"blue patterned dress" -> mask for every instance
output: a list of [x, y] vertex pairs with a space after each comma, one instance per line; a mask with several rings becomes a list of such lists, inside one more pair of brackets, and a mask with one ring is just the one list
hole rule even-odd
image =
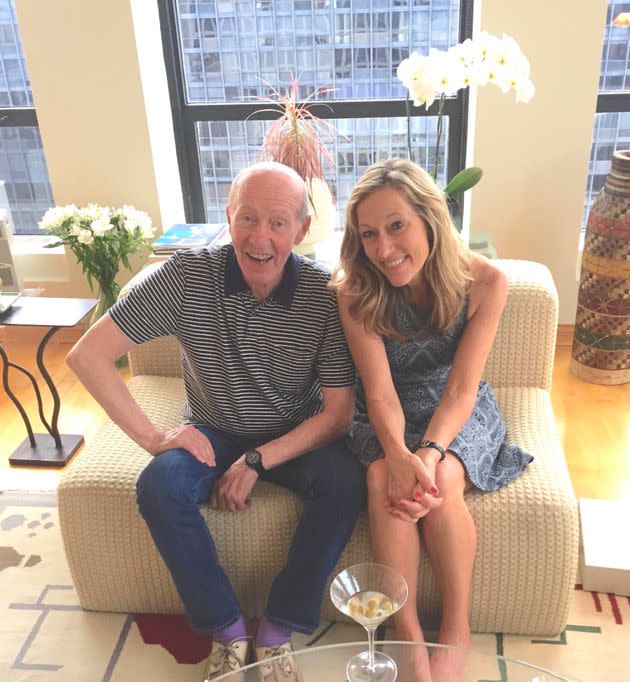
[[[467, 299], [452, 331], [446, 335], [437, 335], [431, 332], [427, 314], [411, 305], [403, 311], [398, 320], [399, 329], [404, 333], [413, 333], [412, 339], [401, 342], [384, 339], [385, 347], [393, 380], [405, 417], [405, 441], [408, 448], [414, 449], [423, 436], [445, 388], [456, 350], [467, 323]], [[448, 447], [462, 462], [469, 478], [476, 487], [484, 491], [496, 490], [521, 474], [533, 457], [517, 446], [507, 444], [505, 423], [499, 411], [493, 389], [487, 382], [481, 380], [472, 414]], [[384, 456], [382, 448], [369, 423], [363, 387], [359, 379], [354, 419], [350, 440], [350, 446], [364, 466]]]

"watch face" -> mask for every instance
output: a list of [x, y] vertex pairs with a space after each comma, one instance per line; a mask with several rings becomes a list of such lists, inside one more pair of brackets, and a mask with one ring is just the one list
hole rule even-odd
[[260, 452], [254, 449], [246, 452], [245, 455], [245, 463], [249, 466], [255, 470], [260, 474], [264, 468], [262, 464], [262, 456]]
[[255, 450], [251, 450], [246, 452], [245, 456], [245, 460], [248, 465], [253, 465], [255, 466], [261, 463], [261, 454]]

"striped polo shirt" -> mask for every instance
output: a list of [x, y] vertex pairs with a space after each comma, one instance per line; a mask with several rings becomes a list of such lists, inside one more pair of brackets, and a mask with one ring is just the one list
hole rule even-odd
[[109, 313], [114, 322], [130, 340], [138, 344], [163, 335], [175, 335], [180, 344], [187, 401], [184, 408], [184, 420], [189, 423], [206, 424], [239, 436], [278, 436], [322, 410], [321, 388], [354, 386], [355, 372], [340, 322], [335, 295], [327, 286], [330, 275], [325, 269], [306, 258], [291, 253], [278, 288], [262, 304], [255, 299], [241, 272], [232, 244], [219, 247], [178, 251], [112, 307]]

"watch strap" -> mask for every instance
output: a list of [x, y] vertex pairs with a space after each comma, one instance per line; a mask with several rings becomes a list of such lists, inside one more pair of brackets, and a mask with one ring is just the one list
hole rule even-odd
[[252, 448], [245, 453], [245, 462], [248, 466], [256, 471], [259, 475], [263, 474], [266, 470], [262, 462], [262, 453], [256, 449]]

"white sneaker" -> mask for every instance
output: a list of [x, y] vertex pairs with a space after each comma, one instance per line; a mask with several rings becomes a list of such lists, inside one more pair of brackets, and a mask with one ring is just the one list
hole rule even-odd
[[238, 670], [246, 665], [249, 659], [250, 643], [250, 637], [240, 639], [235, 639], [225, 643], [213, 640], [212, 647], [208, 660], [206, 671], [202, 682], [208, 682], [222, 675]]
[[261, 682], [303, 682], [303, 677], [298, 667], [294, 657], [292, 643], [289, 641], [283, 644], [256, 648], [256, 657], [257, 661], [262, 662], [260, 666], [259, 673]]

